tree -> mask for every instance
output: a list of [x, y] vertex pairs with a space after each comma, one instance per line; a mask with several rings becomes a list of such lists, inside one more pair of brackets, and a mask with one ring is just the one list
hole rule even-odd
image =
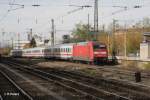
[[93, 40], [93, 37], [91, 33], [90, 35], [89, 29], [91, 29], [91, 26], [90, 26], [83, 24], [79, 23], [79, 25], [78, 23], [73, 31], [72, 30], [73, 40], [76, 42], [86, 41], [89, 40]]
[[32, 38], [30, 42], [30, 47], [36, 47], [36, 43], [35, 38]]
[[133, 30], [127, 33], [127, 53], [137, 53], [138, 52], [140, 48], [140, 44], [142, 40], [142, 33], [141, 32], [136, 30]]

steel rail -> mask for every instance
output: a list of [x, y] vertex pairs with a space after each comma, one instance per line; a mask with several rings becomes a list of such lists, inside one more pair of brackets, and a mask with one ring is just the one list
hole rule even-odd
[[10, 77], [0, 70], [0, 72], [9, 82], [13, 84], [13, 86], [15, 86], [24, 97], [29, 100], [33, 100], [33, 98], [20, 87], [13, 81]]
[[3, 100], [2, 96], [0, 94], [0, 100]]

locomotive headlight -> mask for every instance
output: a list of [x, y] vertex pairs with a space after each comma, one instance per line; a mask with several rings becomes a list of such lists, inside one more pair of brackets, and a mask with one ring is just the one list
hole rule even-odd
[[100, 52], [94, 52], [94, 54], [100, 54]]
[[94, 52], [94, 54], [103, 54], [103, 55], [107, 53], [105, 51], [101, 52], [102, 51], [98, 52]]

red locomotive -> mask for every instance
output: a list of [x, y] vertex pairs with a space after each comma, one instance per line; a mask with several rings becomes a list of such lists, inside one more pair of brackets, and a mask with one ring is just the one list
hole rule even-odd
[[73, 46], [73, 60], [88, 61], [86, 62], [94, 63], [103, 62], [101, 61], [107, 60], [108, 56], [107, 48], [105, 44], [100, 43], [91, 41], [92, 42], [84, 42], [78, 43]]

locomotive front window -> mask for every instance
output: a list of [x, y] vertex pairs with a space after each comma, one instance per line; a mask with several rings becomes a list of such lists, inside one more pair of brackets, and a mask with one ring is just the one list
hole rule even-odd
[[104, 45], [95, 45], [93, 46], [94, 50], [99, 49], [106, 49], [106, 46]]

